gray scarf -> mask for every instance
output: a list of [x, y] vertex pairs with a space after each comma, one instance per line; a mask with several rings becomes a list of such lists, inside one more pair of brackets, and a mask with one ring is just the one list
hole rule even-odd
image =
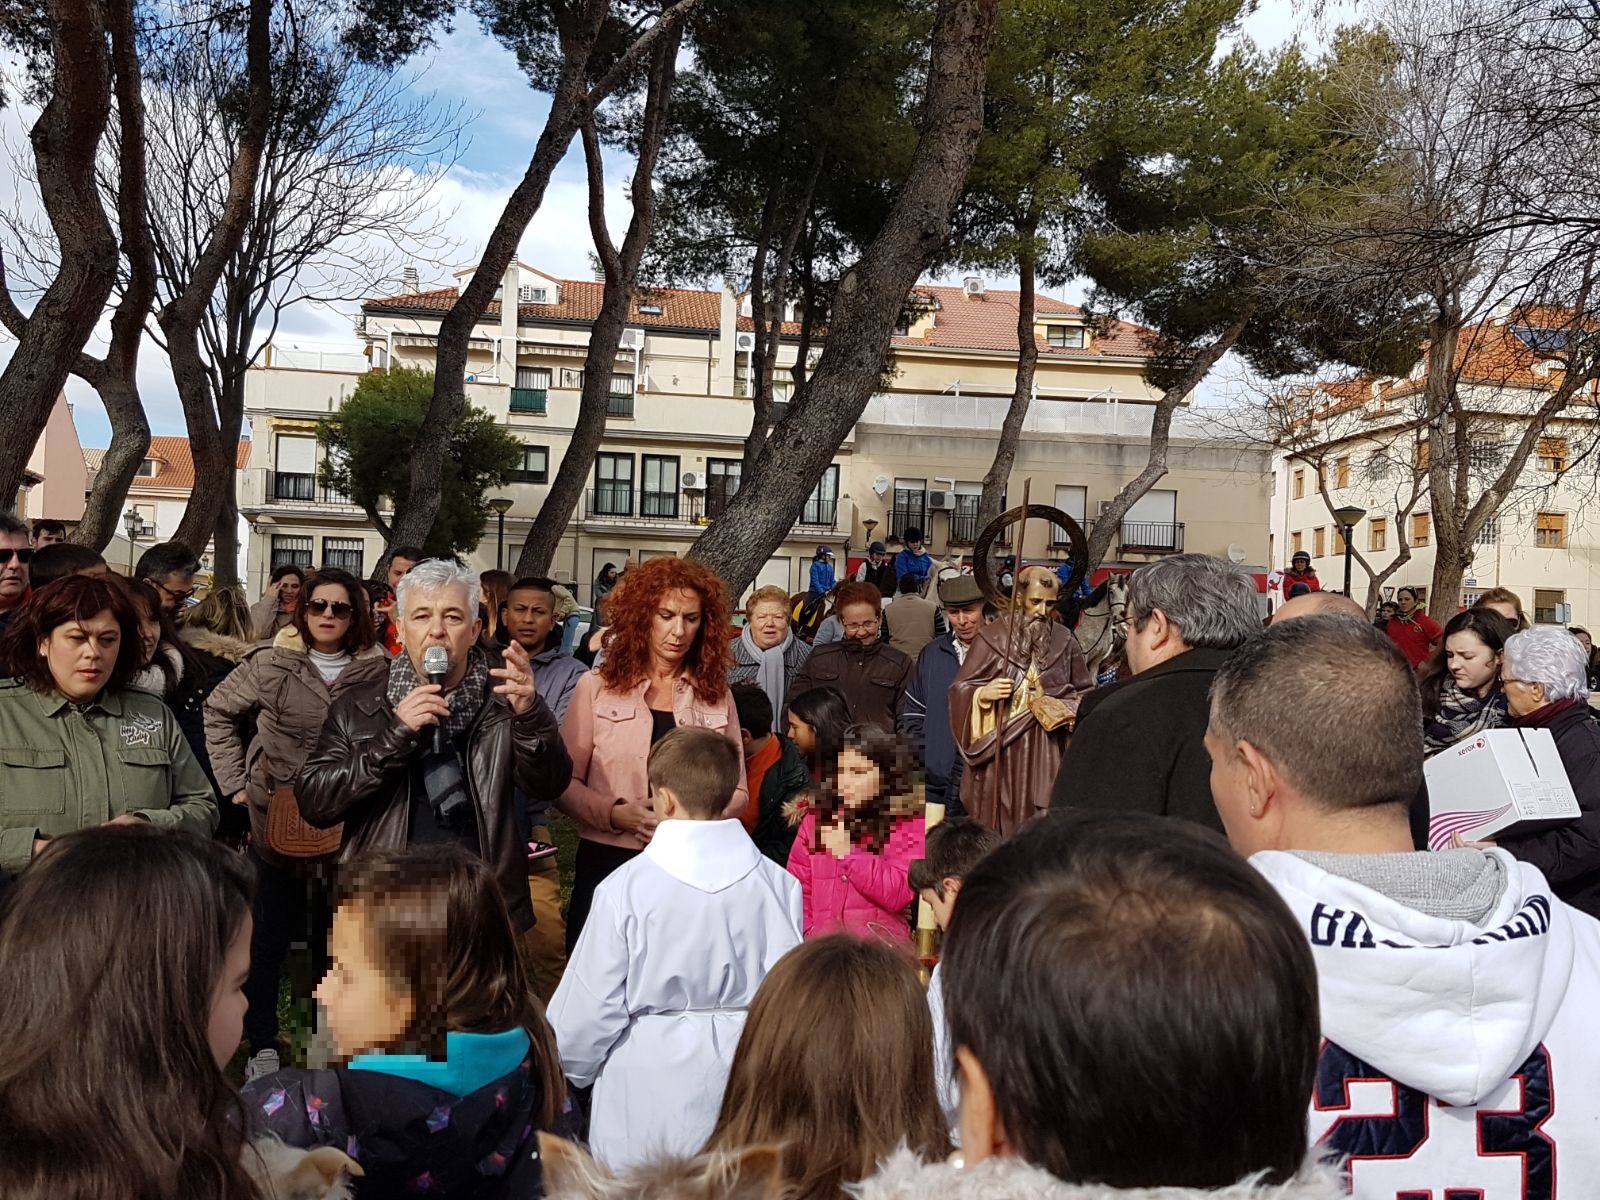
[[750, 626], [745, 626], [740, 635], [741, 645], [749, 657], [757, 666], [757, 683], [770, 700], [775, 717], [782, 712], [786, 690], [786, 655], [794, 640], [794, 632], [788, 631], [783, 642], [770, 649], [760, 649], [753, 638]]
[[[486, 653], [475, 644], [469, 652], [466, 674], [459, 685], [444, 695], [451, 710], [442, 724], [446, 740], [453, 740], [468, 728], [482, 706], [489, 679], [489, 665]], [[408, 654], [403, 652], [390, 661], [387, 695], [391, 705], [396, 705], [411, 691], [426, 682], [415, 669]]]

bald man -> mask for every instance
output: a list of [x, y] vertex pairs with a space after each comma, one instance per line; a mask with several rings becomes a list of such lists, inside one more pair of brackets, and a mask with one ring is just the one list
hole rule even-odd
[[1313, 615], [1347, 616], [1366, 622], [1367, 616], [1364, 609], [1351, 598], [1334, 592], [1313, 592], [1294, 597], [1278, 608], [1271, 618], [1270, 625]]

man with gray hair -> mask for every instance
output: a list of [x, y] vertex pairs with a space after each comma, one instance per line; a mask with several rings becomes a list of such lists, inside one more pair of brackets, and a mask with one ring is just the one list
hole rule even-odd
[[1210, 795], [1210, 762], [1203, 745], [1211, 680], [1230, 652], [1261, 630], [1257, 587], [1251, 574], [1222, 559], [1197, 553], [1170, 557], [1138, 569], [1129, 579], [1126, 654], [1133, 677], [1090, 693], [1080, 706], [1078, 722], [1053, 787], [1052, 806], [1173, 816], [1222, 830]]
[[1499, 844], [1518, 859], [1539, 868], [1558, 897], [1592, 916], [1600, 916], [1600, 729], [1588, 704], [1588, 662], [1581, 643], [1564, 628], [1542, 627], [1515, 633], [1504, 642], [1502, 679], [1510, 713], [1519, 728], [1543, 728], [1549, 730], [1582, 812], [1575, 821], [1500, 837]]
[[385, 676], [346, 691], [330, 708], [317, 747], [303, 770], [295, 792], [304, 818], [319, 828], [343, 823], [342, 860], [369, 850], [402, 848], [415, 842], [455, 842], [482, 856], [494, 871], [513, 919], [524, 933], [535, 924], [527, 884], [527, 849], [517, 821], [513, 792], [518, 787], [532, 800], [554, 801], [570, 782], [571, 765], [552, 709], [537, 691], [527, 651], [514, 641], [501, 652], [481, 646], [479, 575], [454, 562], [434, 558], [421, 562], [400, 580], [393, 614], [402, 647]]

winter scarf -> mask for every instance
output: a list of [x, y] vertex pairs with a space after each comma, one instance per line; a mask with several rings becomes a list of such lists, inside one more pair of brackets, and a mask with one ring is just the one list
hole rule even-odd
[[[474, 645], [469, 652], [466, 673], [460, 684], [444, 696], [451, 709], [442, 725], [446, 740], [452, 740], [467, 730], [480, 709], [489, 680], [489, 664], [485, 651]], [[392, 705], [396, 705], [412, 690], [426, 682], [416, 671], [408, 654], [402, 653], [390, 661], [387, 697]]]
[[743, 649], [757, 665], [757, 683], [770, 700], [774, 715], [782, 713], [787, 689], [786, 655], [794, 641], [793, 631], [786, 632], [784, 641], [770, 649], [762, 650], [755, 642], [750, 628], [746, 626], [741, 632], [739, 640]]
[[1469, 737], [1489, 729], [1499, 728], [1509, 724], [1507, 704], [1504, 692], [1498, 688], [1481, 698], [1466, 693], [1453, 680], [1447, 677], [1442, 688], [1438, 713], [1424, 719], [1424, 735], [1425, 751], [1429, 754], [1437, 753]]

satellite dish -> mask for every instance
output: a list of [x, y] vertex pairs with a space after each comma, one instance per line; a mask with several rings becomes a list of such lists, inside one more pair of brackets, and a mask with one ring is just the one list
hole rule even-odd
[[889, 481], [886, 476], [880, 475], [873, 480], [873, 489], [880, 498], [887, 493], [889, 486]]
[[1227, 554], [1230, 561], [1235, 564], [1243, 563], [1247, 555], [1245, 550], [1239, 544], [1235, 543], [1229, 546], [1227, 550]]

